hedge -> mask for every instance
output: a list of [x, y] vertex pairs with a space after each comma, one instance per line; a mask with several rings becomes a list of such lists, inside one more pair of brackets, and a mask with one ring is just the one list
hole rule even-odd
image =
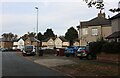
[[93, 42], [89, 43], [89, 46], [90, 52], [99, 53], [103, 52], [108, 53], [120, 53], [120, 41], [119, 43], [115, 42], [111, 42], [101, 41], [96, 41], [98, 42]]

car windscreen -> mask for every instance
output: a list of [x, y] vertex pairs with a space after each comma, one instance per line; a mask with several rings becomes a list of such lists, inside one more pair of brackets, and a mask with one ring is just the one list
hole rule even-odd
[[32, 51], [33, 47], [34, 46], [25, 46], [25, 50], [29, 50], [28, 49], [30, 50], [31, 49]]
[[81, 47], [78, 49], [78, 53], [79, 52], [86, 49], [86, 47]]

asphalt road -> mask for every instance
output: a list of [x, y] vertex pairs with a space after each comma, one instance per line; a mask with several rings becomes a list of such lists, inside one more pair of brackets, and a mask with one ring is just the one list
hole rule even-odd
[[54, 70], [52, 70], [46, 67], [40, 65], [28, 60], [21, 56], [16, 55], [16, 53], [14, 52], [3, 52], [2, 55], [2, 76], [66, 76], [64, 74]]

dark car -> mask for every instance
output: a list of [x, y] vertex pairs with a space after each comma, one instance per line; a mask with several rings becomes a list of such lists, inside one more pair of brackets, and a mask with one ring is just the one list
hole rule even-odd
[[78, 50], [77, 51], [76, 56], [80, 58], [80, 59], [85, 58], [87, 58], [89, 60], [96, 59], [96, 54], [92, 52], [89, 51], [89, 46], [80, 46]]

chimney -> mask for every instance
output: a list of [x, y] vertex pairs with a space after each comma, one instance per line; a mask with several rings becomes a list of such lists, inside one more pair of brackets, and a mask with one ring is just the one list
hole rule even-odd
[[101, 9], [99, 14], [98, 12], [98, 17], [104, 17], [105, 19], [105, 14], [104, 12], [103, 14]]

